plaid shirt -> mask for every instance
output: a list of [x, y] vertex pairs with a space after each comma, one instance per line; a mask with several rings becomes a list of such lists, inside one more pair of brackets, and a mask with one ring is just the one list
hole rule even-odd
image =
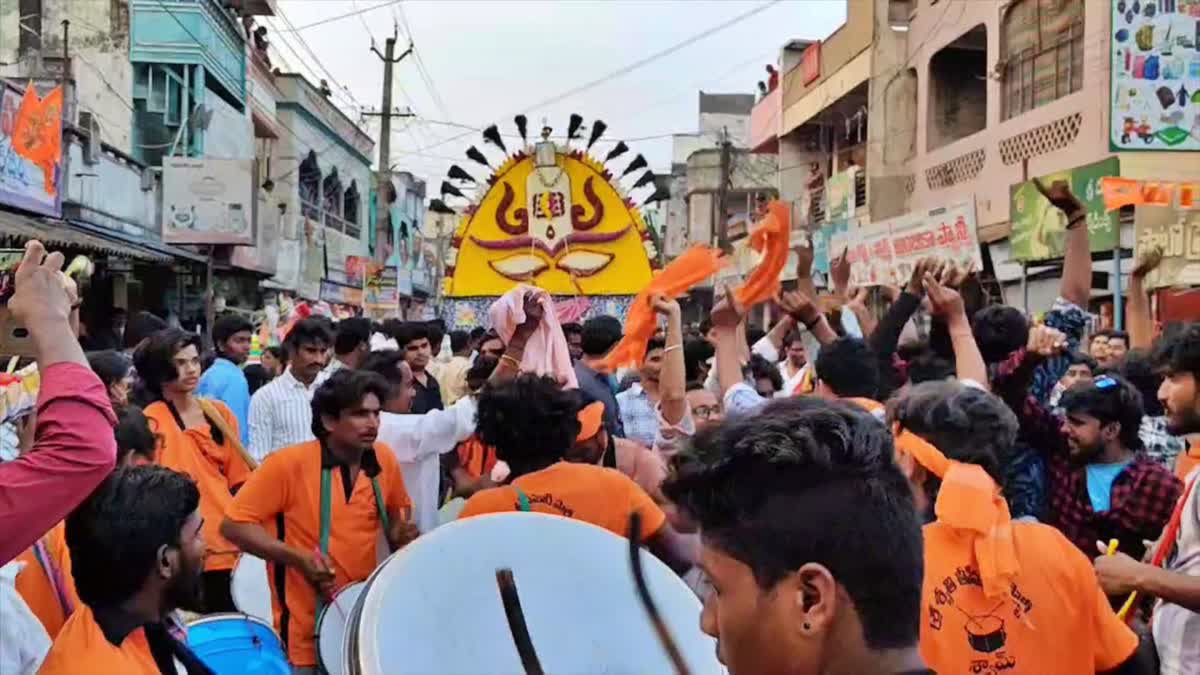
[[1157, 540], [1183, 490], [1181, 483], [1168, 469], [1140, 451], [1112, 483], [1110, 510], [1098, 513], [1093, 508], [1088, 494], [1086, 471], [1070, 462], [1066, 437], [1061, 428], [1061, 421], [1030, 396], [1026, 400], [1020, 419], [1023, 436], [1045, 455], [1048, 478], [1047, 523], [1056, 527], [1089, 557], [1096, 555], [1096, 541], [1106, 542], [1114, 538], [1120, 542], [1120, 550], [1138, 560], [1146, 552], [1142, 540]]
[[[1068, 353], [1078, 350], [1080, 342], [1089, 321], [1089, 315], [1083, 308], [1059, 296], [1044, 317], [1044, 325], [1063, 332], [1067, 340]], [[1036, 369], [1033, 375], [1030, 392], [1040, 404], [1046, 404], [1055, 386], [1070, 367], [1070, 357], [1065, 353], [1044, 360]]]

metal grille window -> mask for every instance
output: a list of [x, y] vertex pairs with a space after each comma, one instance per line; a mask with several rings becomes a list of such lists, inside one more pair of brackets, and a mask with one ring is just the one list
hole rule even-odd
[[1082, 89], [1084, 48], [1084, 0], [1018, 0], [1005, 15], [1002, 37], [1000, 66], [1004, 77], [1004, 119], [1008, 119]]

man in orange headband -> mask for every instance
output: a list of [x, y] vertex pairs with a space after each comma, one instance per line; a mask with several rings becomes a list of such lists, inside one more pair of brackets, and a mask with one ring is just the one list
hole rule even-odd
[[662, 458], [650, 449], [632, 440], [612, 437], [603, 426], [604, 403], [596, 401], [583, 406], [578, 413], [580, 431], [575, 440], [575, 446], [563, 457], [566, 461], [600, 465], [615, 468], [630, 478], [657, 502], [662, 502], [660, 487], [666, 473], [666, 465]]
[[889, 419], [895, 424], [899, 463], [909, 476], [918, 506], [936, 513], [936, 519], [924, 527], [925, 567], [921, 606], [921, 656], [938, 673], [996, 672], [1082, 674], [1114, 671], [1136, 657], [1137, 636], [1117, 618], [1092, 573], [1088, 559], [1056, 529], [1040, 523], [1012, 522], [1000, 485], [1004, 461], [1017, 440], [1017, 418], [1003, 401], [979, 388], [950, 380], [918, 384], [888, 406]]

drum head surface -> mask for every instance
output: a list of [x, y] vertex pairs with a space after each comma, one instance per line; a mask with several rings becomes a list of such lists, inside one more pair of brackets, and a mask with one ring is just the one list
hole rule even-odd
[[[499, 567], [512, 569], [532, 641], [545, 671], [557, 675], [579, 675], [669, 673], [674, 671], [637, 596], [629, 562], [628, 541], [598, 527], [578, 521], [538, 513], [504, 513], [456, 521], [424, 535], [388, 559], [374, 572], [356, 609], [348, 639], [347, 672], [369, 675], [491, 675], [524, 673], [506, 618], [494, 575]], [[664, 564], [646, 551], [641, 555], [648, 588], [693, 674], [725, 673], [715, 657], [715, 641], [699, 630], [701, 604], [689, 588]]]
[[240, 612], [258, 618], [270, 624], [274, 621], [271, 599], [270, 581], [266, 562], [260, 558], [247, 554], [240, 555], [231, 575], [231, 594], [234, 604]]
[[291, 671], [282, 642], [270, 625], [256, 618], [239, 614], [226, 613], [205, 616], [187, 624], [189, 648], [210, 668], [218, 675], [290, 675]]
[[345, 672], [344, 643], [350, 620], [356, 604], [366, 585], [365, 582], [358, 582], [346, 586], [338, 591], [330, 605], [325, 608], [319, 618], [319, 629], [318, 656], [328, 675], [341, 675]]

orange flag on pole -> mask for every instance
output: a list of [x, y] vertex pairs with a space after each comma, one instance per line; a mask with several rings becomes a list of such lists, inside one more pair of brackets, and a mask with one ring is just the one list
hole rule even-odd
[[790, 221], [790, 210], [786, 205], [776, 199], [767, 205], [767, 214], [750, 233], [749, 246], [764, 254], [761, 262], [741, 287], [735, 291], [738, 302], [744, 307], [750, 307], [775, 296], [780, 288], [780, 275], [789, 255]]
[[49, 195], [56, 195], [56, 167], [61, 159], [62, 147], [62, 117], [63, 95], [62, 86], [56, 87], [44, 98], [39, 99], [32, 82], [28, 83], [15, 117], [12, 130], [12, 144], [15, 153], [37, 166], [43, 171], [44, 191]]

